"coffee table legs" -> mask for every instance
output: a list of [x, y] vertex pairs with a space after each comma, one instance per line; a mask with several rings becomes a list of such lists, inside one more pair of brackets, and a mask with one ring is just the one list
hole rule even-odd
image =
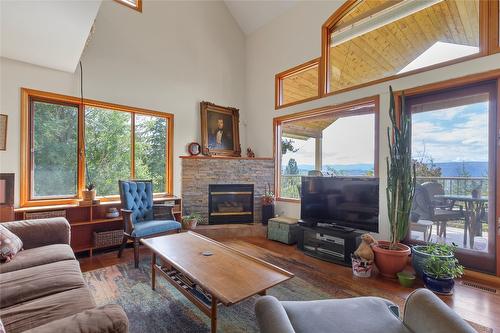
[[217, 331], [217, 298], [213, 295], [212, 294], [211, 305], [211, 317], [210, 315], [211, 321], [211, 333], [216, 333]]
[[154, 252], [152, 255], [151, 269], [152, 275], [152, 290], [155, 290], [156, 280], [156, 255]]

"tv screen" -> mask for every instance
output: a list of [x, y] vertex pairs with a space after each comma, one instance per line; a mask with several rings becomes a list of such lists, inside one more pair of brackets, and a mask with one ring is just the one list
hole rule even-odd
[[372, 232], [378, 232], [379, 228], [379, 179], [371, 177], [302, 177], [301, 196], [301, 219], [307, 222], [316, 223], [327, 223]]

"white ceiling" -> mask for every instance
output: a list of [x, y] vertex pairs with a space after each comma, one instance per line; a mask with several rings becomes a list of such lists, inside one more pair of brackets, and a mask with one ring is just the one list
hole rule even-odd
[[245, 34], [248, 35], [255, 31], [297, 4], [298, 0], [281, 0], [277, 1], [259, 0], [223, 0], [231, 13]]
[[0, 0], [0, 56], [41, 66], [73, 73], [76, 68], [102, 0], [75, 0], [71, 1], [49, 0]]

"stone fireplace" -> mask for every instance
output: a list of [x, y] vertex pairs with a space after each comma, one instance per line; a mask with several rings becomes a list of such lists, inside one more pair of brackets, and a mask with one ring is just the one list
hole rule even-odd
[[[257, 223], [261, 223], [261, 203], [260, 199], [269, 185], [274, 189], [274, 160], [270, 158], [251, 158], [182, 156], [182, 190], [183, 208], [185, 214], [199, 213], [203, 218], [203, 223], [208, 224], [233, 223]], [[215, 192], [250, 192], [253, 186], [252, 202], [248, 202], [248, 197], [244, 203], [235, 203], [229, 200], [231, 195], [215, 194], [222, 197], [216, 199], [217, 209], [216, 214], [212, 216], [208, 213], [212, 210], [209, 192], [212, 185], [246, 185], [245, 189], [228, 189], [218, 190]], [[240, 217], [236, 218], [237, 214], [233, 214], [231, 220], [226, 218], [226, 222], [222, 222], [224, 214], [232, 210], [240, 210]], [[246, 212], [250, 211], [248, 205], [253, 205], [253, 215], [249, 216]], [[244, 194], [235, 194], [232, 196], [244, 196]]]

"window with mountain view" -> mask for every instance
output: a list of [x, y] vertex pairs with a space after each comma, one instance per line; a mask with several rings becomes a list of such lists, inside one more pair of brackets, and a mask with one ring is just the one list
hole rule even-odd
[[21, 177], [21, 206], [38, 205], [40, 200], [46, 205], [53, 204], [74, 203], [86, 185], [95, 184], [97, 196], [104, 200], [115, 200], [119, 194], [118, 181], [124, 179], [147, 179], [153, 181], [154, 193], [162, 194], [171, 192], [171, 173], [169, 169], [171, 164], [169, 150], [172, 144], [169, 140], [173, 115], [92, 101], [82, 108], [78, 98], [58, 95], [54, 98], [52, 94], [23, 89], [23, 116], [27, 121], [23, 123], [23, 140], [26, 144], [22, 146], [26, 157], [23, 161], [22, 173], [27, 177]]
[[480, 0], [408, 1], [362, 0], [356, 2], [344, 16], [333, 25], [329, 32], [327, 65], [328, 73], [328, 91], [333, 92], [396, 75], [480, 53]]
[[376, 119], [377, 115], [374, 104], [370, 102], [366, 104], [353, 107], [348, 106], [344, 108], [284, 121], [278, 124], [281, 134], [279, 188], [279, 194], [280, 198], [299, 199], [300, 195], [301, 177], [310, 175], [337, 176], [374, 176], [376, 172], [376, 151], [375, 146], [376, 134]]
[[491, 128], [496, 110], [496, 84], [483, 84], [464, 88], [410, 97], [406, 102], [412, 113], [412, 156], [416, 164], [417, 187], [412, 209], [411, 239], [429, 242], [444, 242], [457, 245], [468, 267], [481, 266], [483, 270], [488, 267], [485, 261], [495, 252], [494, 240], [495, 218], [490, 202], [494, 202], [494, 183], [495, 171], [493, 167], [495, 144], [491, 137]]

